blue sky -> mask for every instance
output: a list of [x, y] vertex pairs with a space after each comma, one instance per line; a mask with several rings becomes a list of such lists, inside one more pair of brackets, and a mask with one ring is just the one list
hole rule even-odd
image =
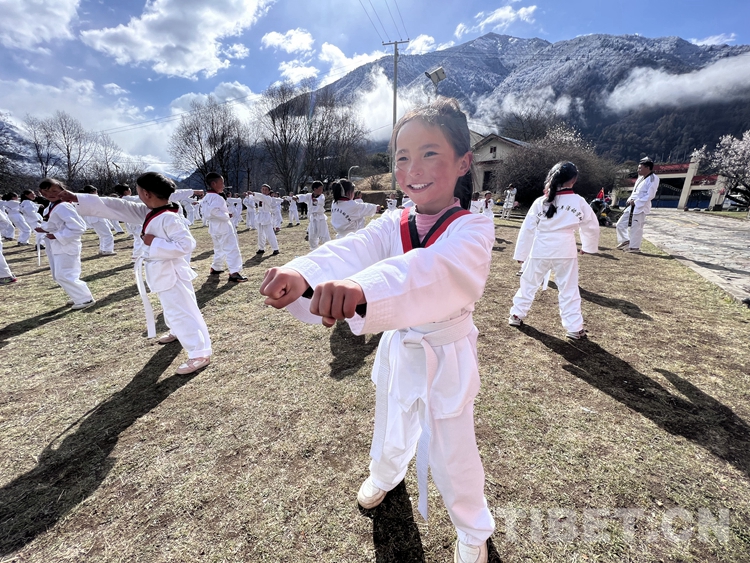
[[[750, 44], [750, 3], [746, 0], [605, 2], [590, 0], [495, 1], [373, 0], [211, 0], [118, 0], [0, 0], [0, 110], [19, 123], [27, 113], [42, 117], [62, 109], [74, 115], [90, 130], [105, 131], [129, 154], [143, 156], [156, 169], [168, 170], [167, 142], [176, 122], [165, 119], [185, 111], [191, 100], [212, 94], [221, 100], [243, 98], [243, 103], [233, 104], [241, 115], [250, 116], [254, 99], [274, 81], [314, 78], [321, 84], [335, 80], [360, 65], [392, 51], [380, 42], [410, 38], [411, 44], [399, 48], [408, 52], [426, 52], [467, 41], [491, 31], [526, 38], [538, 37], [553, 42], [593, 33], [638, 34], [648, 37], [677, 36], [700, 43]], [[390, 122], [388, 90], [383, 88], [383, 104], [367, 103], [372, 110], [366, 121], [372, 129]]]

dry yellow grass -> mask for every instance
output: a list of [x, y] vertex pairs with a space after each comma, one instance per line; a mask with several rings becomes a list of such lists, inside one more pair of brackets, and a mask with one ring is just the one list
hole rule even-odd
[[[133, 282], [127, 242], [117, 239], [118, 256], [97, 258], [94, 234], [85, 235], [83, 275], [100, 304], [82, 312], [69, 312], [64, 295], [30, 251], [6, 245], [5, 254], [20, 282], [0, 289], [3, 300], [0, 339], [0, 561], [214, 562], [299, 561], [450, 561], [454, 532], [436, 490], [431, 485], [429, 526], [412, 508], [409, 495], [417, 493], [414, 472], [375, 511], [363, 512], [356, 506], [355, 491], [366, 476], [375, 394], [369, 378], [377, 337], [354, 337], [343, 325], [331, 330], [299, 324], [286, 313], [265, 307], [257, 290], [265, 269], [307, 252], [302, 225], [280, 232], [281, 256], [255, 259], [255, 232], [240, 232], [249, 283], [229, 286], [225, 278], [207, 281], [211, 252], [207, 229], [196, 228], [196, 290], [214, 342], [215, 357], [207, 370], [192, 376], [172, 375], [185, 356], [177, 342], [161, 347], [146, 341], [142, 309]], [[518, 284], [512, 252], [519, 222], [499, 220], [491, 277], [475, 314], [483, 385], [476, 407], [477, 433], [487, 475], [487, 498], [499, 525], [492, 539], [492, 561], [697, 561], [747, 562], [750, 551], [750, 389], [748, 373], [750, 314], [696, 274], [649, 246], [644, 256], [615, 252], [613, 229], [602, 232], [602, 254], [581, 259], [582, 306], [592, 340], [570, 344], [562, 336], [554, 286], [539, 295], [523, 330], [506, 326], [509, 304]], [[613, 517], [608, 520], [606, 541], [556, 541], [548, 527], [574, 520], [580, 533], [584, 509], [643, 509], [631, 540]], [[699, 509], [730, 511], [728, 538], [699, 537], [695, 521], [688, 542], [671, 542], [660, 527], [676, 506], [695, 516]], [[513, 542], [500, 511], [515, 508], [543, 518], [541, 536], [522, 518]], [[558, 509], [573, 510], [566, 518], [556, 517]]]

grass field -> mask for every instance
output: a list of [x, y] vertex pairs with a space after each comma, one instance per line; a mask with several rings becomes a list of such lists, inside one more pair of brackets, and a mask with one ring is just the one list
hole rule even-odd
[[[161, 347], [146, 339], [142, 307], [134, 283], [127, 240], [117, 237], [117, 256], [99, 258], [94, 234], [84, 236], [83, 275], [99, 303], [78, 313], [65, 306], [66, 297], [29, 249], [5, 245], [5, 255], [20, 282], [1, 289], [0, 378], [0, 562], [106, 561], [111, 562], [450, 562], [455, 534], [435, 487], [430, 483], [430, 524], [416, 513], [416, 479], [413, 465], [404, 482], [374, 511], [359, 510], [354, 495], [367, 473], [375, 394], [369, 376], [378, 336], [355, 337], [341, 324], [332, 330], [296, 323], [288, 313], [265, 307], [257, 290], [265, 270], [307, 252], [302, 226], [281, 229], [281, 256], [255, 258], [255, 232], [239, 232], [249, 283], [234, 285], [207, 277], [212, 249], [206, 228], [195, 228], [196, 292], [211, 333], [215, 352], [211, 365], [198, 375], [173, 375], [186, 356], [177, 342]], [[491, 541], [491, 561], [576, 562], [748, 562], [750, 547], [750, 312], [681, 264], [646, 244], [642, 255], [616, 252], [613, 228], [602, 231], [601, 254], [580, 259], [581, 295], [590, 341], [566, 342], [557, 311], [555, 286], [539, 295], [523, 329], [507, 327], [508, 308], [518, 284], [512, 253], [520, 221], [497, 221], [492, 272], [476, 310], [482, 389], [476, 403], [476, 428], [486, 472], [486, 495], [498, 525]]]

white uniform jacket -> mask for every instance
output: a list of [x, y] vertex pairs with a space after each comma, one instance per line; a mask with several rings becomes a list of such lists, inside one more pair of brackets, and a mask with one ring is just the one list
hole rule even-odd
[[64, 254], [71, 255], [79, 255], [82, 247], [81, 236], [86, 230], [86, 223], [73, 205], [69, 203], [60, 202], [52, 205], [52, 209], [50, 213], [50, 206], [46, 207], [43, 217], [47, 219], [41, 223], [41, 228], [55, 235], [55, 239], [46, 239], [46, 248], [54, 255]]
[[322, 194], [316, 197], [311, 194], [298, 194], [298, 201], [308, 204], [308, 215], [314, 216], [310, 218], [326, 219], [325, 212], [325, 196]]
[[[481, 215], [467, 215], [456, 219], [431, 247], [403, 252], [400, 230], [401, 210], [388, 212], [355, 233], [328, 243], [303, 257], [297, 258], [286, 265], [302, 274], [312, 288], [327, 280], [351, 279], [362, 287], [367, 301], [367, 311], [364, 318], [357, 315], [348, 321], [355, 335], [388, 331], [381, 342], [389, 340], [388, 349], [378, 351], [373, 372], [373, 382], [380, 368], [379, 362], [388, 362], [391, 374], [398, 374], [390, 379], [388, 391], [406, 411], [420, 398], [428, 405], [426, 366], [413, 363], [413, 351], [406, 348], [402, 341], [424, 334], [426, 339], [436, 328], [434, 323], [466, 319], [470, 324], [475, 302], [481, 297], [489, 273], [494, 235], [494, 225]], [[464, 337], [444, 345], [432, 346], [437, 362], [429, 397], [430, 410], [434, 418], [450, 418], [459, 414], [480, 390], [476, 348], [477, 329], [472, 324]], [[309, 299], [301, 298], [287, 307], [294, 316], [306, 322], [322, 322], [309, 312]]]
[[257, 220], [259, 225], [270, 225], [272, 222], [272, 197], [258, 192], [254, 192], [253, 195], [255, 201], [258, 206], [258, 213]]
[[550, 219], [545, 216], [548, 206], [543, 196], [534, 201], [520, 229], [513, 259], [524, 262], [529, 258], [554, 258], [565, 259], [577, 257], [575, 233], [579, 229], [583, 252], [598, 253], [599, 224], [595, 213], [582, 197], [573, 193], [557, 195], [554, 201], [558, 211]]
[[477, 214], [481, 214], [482, 212], [482, 202], [478, 200], [472, 200], [470, 203], [470, 211], [473, 213]]
[[643, 213], [649, 215], [651, 208], [651, 200], [655, 197], [659, 184], [659, 177], [652, 173], [647, 176], [639, 176], [632, 193], [628, 199], [628, 202], [635, 201], [635, 207], [633, 210], [633, 214]]
[[[197, 273], [190, 268], [187, 258], [195, 248], [196, 243], [184, 219], [179, 213], [165, 212], [152, 219], [147, 226], [146, 233], [155, 236], [150, 246], [144, 244], [142, 248], [147, 282], [152, 292], [156, 293], [170, 289], [175, 285], [177, 278], [189, 281], [197, 277]], [[79, 209], [87, 215], [123, 221], [130, 224], [142, 224], [150, 210], [145, 204], [114, 198], [102, 198], [89, 194], [78, 194]], [[139, 232], [134, 236], [140, 236]]]
[[202, 215], [209, 223], [209, 234], [222, 234], [234, 230], [230, 220], [229, 212], [226, 200], [219, 194], [212, 192], [207, 192], [203, 199], [201, 209]]
[[41, 223], [41, 216], [39, 213], [39, 205], [33, 201], [26, 199], [20, 203], [20, 209], [26, 221], [30, 227], [34, 228]]
[[364, 227], [365, 219], [368, 217], [374, 216], [377, 211], [377, 205], [368, 203], [360, 203], [350, 200], [341, 200], [332, 204], [331, 211], [331, 224], [337, 233], [338, 238]]
[[484, 199], [485, 200], [480, 200], [481, 206], [481, 212], [486, 216], [493, 220], [494, 214], [493, 209], [495, 204], [492, 199], [488, 200]]
[[514, 205], [515, 198], [517, 193], [517, 188], [513, 188], [505, 191], [505, 199], [503, 204], [503, 208], [508, 209], [512, 209]]

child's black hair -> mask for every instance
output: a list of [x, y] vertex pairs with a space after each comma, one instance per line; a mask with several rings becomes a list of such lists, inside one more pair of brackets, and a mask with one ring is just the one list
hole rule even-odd
[[151, 193], [160, 199], [169, 199], [169, 197], [176, 189], [174, 182], [162, 174], [155, 172], [147, 172], [138, 177], [136, 181], [137, 185], [142, 189]]
[[472, 201], [478, 201], [479, 197], [479, 192], [473, 192], [471, 197]]
[[120, 197], [124, 196], [125, 192], [130, 191], [131, 191], [131, 189], [128, 185], [124, 184], [116, 184], [113, 189], [115, 193], [117, 193]]
[[2, 200], [5, 201], [9, 201], [13, 199], [19, 197], [17, 196], [19, 195], [14, 192], [8, 192], [2, 196]]
[[323, 182], [317, 180], [312, 183], [311, 190], [313, 190], [313, 191], [318, 188], [323, 188], [324, 186]]
[[89, 194], [93, 194], [98, 193], [98, 191], [96, 187], [92, 185], [85, 185], [82, 190], [82, 193]]
[[[34, 191], [29, 189], [25, 189], [22, 193], [21, 199], [30, 199], [28, 200], [33, 201], [36, 199], [37, 195]], [[30, 195], [34, 197], [29, 198], [26, 196]]]
[[215, 181], [219, 180], [224, 178], [219, 173], [213, 172], [211, 172], [205, 175], [205, 182], [208, 187], [209, 191], [211, 188], [211, 184]]
[[56, 185], [63, 189], [67, 189], [65, 183], [55, 178], [47, 177], [40, 181], [39, 188], [41, 190], [49, 190], [52, 186]]
[[354, 190], [354, 184], [346, 178], [342, 178], [333, 182], [331, 185], [333, 196], [334, 201], [338, 201], [343, 198], [348, 197], [347, 193], [348, 194], [353, 194]]
[[557, 194], [558, 188], [578, 176], [578, 170], [574, 163], [567, 161], [561, 161], [554, 165], [548, 173], [545, 184], [549, 186], [549, 192], [546, 201], [549, 205], [546, 214], [547, 219], [553, 217], [557, 210], [553, 202]]

